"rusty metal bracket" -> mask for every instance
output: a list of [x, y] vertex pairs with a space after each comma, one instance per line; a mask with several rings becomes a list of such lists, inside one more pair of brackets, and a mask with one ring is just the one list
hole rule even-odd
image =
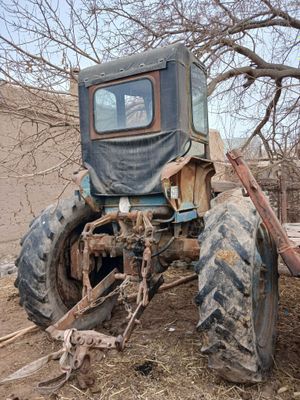
[[145, 307], [149, 303], [148, 294], [148, 281], [151, 276], [151, 245], [147, 245], [144, 250], [142, 263], [141, 268], [141, 274], [142, 280], [140, 283], [137, 298], [137, 303], [138, 303], [142, 302]]
[[[114, 336], [110, 336], [97, 332], [93, 330], [77, 331], [76, 329], [72, 329], [70, 336], [70, 343], [75, 346], [80, 347], [82, 346], [86, 348], [111, 349], [116, 347], [115, 344], [116, 339]], [[64, 341], [65, 335], [68, 330], [60, 330], [52, 328], [51, 332], [51, 336], [56, 340]]]
[[276, 244], [278, 253], [279, 253], [292, 274], [294, 276], [300, 277], [300, 255], [299, 251], [289, 239], [284, 229], [280, 223], [258, 183], [254, 177], [245, 161], [243, 160], [241, 152], [237, 150], [231, 150], [226, 155], [229, 160], [251, 199], [261, 217], [271, 236]]
[[81, 311], [85, 309], [90, 305], [91, 301], [95, 301], [99, 297], [110, 287], [111, 287], [116, 280], [116, 274], [119, 270], [115, 269], [111, 272], [93, 288], [91, 289], [90, 298], [87, 295], [80, 300], [77, 304], [53, 325], [48, 327], [46, 330], [52, 337], [55, 330], [64, 330], [70, 328], [75, 320], [76, 320], [81, 313]]

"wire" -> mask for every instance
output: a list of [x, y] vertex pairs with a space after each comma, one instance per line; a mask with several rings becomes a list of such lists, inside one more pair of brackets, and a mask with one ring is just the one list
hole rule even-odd
[[160, 223], [168, 223], [173, 221], [175, 217], [175, 213], [174, 213], [171, 218], [165, 220], [163, 219], [153, 219], [153, 221]]
[[151, 258], [153, 258], [161, 254], [168, 249], [175, 239], [175, 237], [172, 237], [162, 249], [161, 249], [156, 253], [152, 254]]
[[184, 153], [180, 156], [183, 157], [190, 151], [192, 145], [192, 141], [189, 137], [189, 145], [186, 151], [184, 151]]

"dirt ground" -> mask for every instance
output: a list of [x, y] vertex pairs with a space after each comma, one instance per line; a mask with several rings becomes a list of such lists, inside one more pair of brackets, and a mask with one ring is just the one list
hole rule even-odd
[[[48, 396], [41, 396], [36, 389], [38, 382], [59, 375], [58, 363], [53, 361], [36, 374], [24, 379], [0, 386], [0, 400], [38, 400], [47, 399], [56, 400], [87, 399], [92, 400], [163, 399], [193, 399], [197, 400], [230, 399], [300, 399], [300, 281], [292, 278], [280, 277], [280, 315], [278, 329], [278, 338], [274, 369], [267, 382], [251, 385], [236, 385], [224, 382], [208, 369], [206, 357], [200, 354], [201, 338], [195, 329], [197, 321], [197, 309], [193, 302], [197, 285], [195, 281], [156, 296], [142, 318], [142, 322], [135, 331], [128, 347], [123, 354], [112, 351], [103, 355], [95, 350], [92, 365], [95, 384], [86, 391], [80, 390], [75, 377], [55, 394]], [[59, 348], [59, 344], [50, 341], [42, 330], [28, 334], [0, 350], [0, 377], [3, 378], [24, 365]], [[0, 336], [30, 325], [25, 313], [18, 303], [18, 294], [13, 285], [14, 276], [8, 276], [0, 279]], [[114, 333], [123, 328], [120, 324], [120, 309], [115, 314], [104, 331]], [[188, 271], [169, 271], [168, 279], [174, 278], [178, 273], [182, 275]]]

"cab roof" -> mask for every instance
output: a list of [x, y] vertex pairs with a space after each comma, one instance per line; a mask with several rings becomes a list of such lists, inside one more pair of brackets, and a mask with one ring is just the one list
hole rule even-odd
[[201, 67], [205, 72], [205, 66], [192, 54], [190, 50], [181, 43], [170, 45], [162, 48], [152, 49], [142, 53], [130, 56], [120, 58], [116, 60], [86, 68], [79, 72], [78, 84], [87, 87], [104, 82], [108, 82], [125, 77], [166, 68], [169, 61], [172, 61], [180, 63], [184, 65], [190, 65], [191, 63], [195, 63]]

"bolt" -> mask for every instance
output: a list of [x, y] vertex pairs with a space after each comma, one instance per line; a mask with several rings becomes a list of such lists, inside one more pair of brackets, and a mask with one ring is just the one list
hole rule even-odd
[[86, 343], [89, 345], [92, 345], [93, 343], [93, 338], [89, 337], [86, 339]]
[[84, 338], [82, 338], [79, 340], [79, 344], [82, 345], [85, 343]]

